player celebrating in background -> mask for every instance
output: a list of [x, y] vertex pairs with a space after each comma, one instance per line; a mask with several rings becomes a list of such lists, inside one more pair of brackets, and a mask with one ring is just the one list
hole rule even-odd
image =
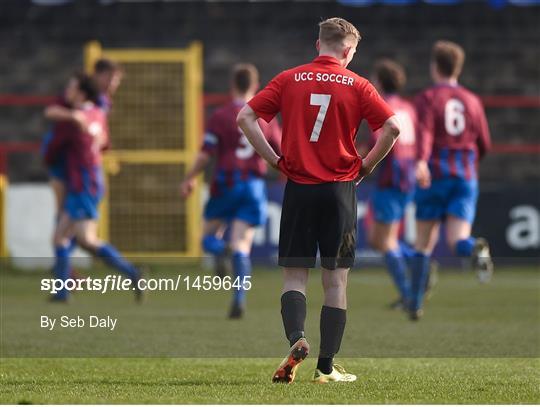
[[[284, 285], [281, 298], [281, 310], [286, 336], [291, 346], [289, 353], [273, 375], [273, 381], [291, 383], [294, 379], [297, 368], [309, 353], [309, 345], [305, 337], [304, 326], [306, 315], [306, 289], [309, 268], [314, 268], [318, 249], [321, 257], [324, 303], [320, 317], [320, 329], [321, 337], [319, 357], [313, 380], [319, 383], [334, 381], [352, 382], [357, 378], [333, 362], [334, 355], [338, 353], [345, 328], [347, 303], [346, 292], [348, 271], [354, 262], [356, 245], [356, 183], [369, 174], [391, 149], [399, 133], [398, 122], [392, 111], [367, 80], [346, 69], [355, 54], [360, 34], [352, 24], [341, 18], [331, 18], [320, 23], [319, 39], [316, 44], [319, 55], [313, 62], [283, 72], [277, 76], [243, 108], [238, 117], [238, 123], [259, 154], [273, 166], [280, 169], [288, 178], [284, 196], [279, 238], [279, 263], [284, 269]], [[269, 122], [280, 111], [283, 121], [282, 157], [278, 155], [266, 141], [257, 123], [258, 116]], [[382, 132], [373, 148], [362, 161], [355, 147], [355, 138], [358, 127], [363, 119], [367, 120], [373, 132], [382, 127]]]
[[[46, 119], [53, 122], [53, 127], [50, 132], [46, 135], [43, 142], [42, 152], [44, 155], [48, 145], [57, 134], [60, 133], [59, 137], [63, 137], [62, 133], [71, 131], [74, 125], [82, 129], [87, 125], [84, 121], [84, 114], [79, 110], [75, 109], [65, 100], [65, 95], [52, 105], [47, 107], [44, 114]], [[113, 95], [115, 94], [120, 84], [122, 77], [122, 71], [119, 65], [108, 59], [99, 59], [94, 66], [94, 70], [93, 77], [98, 87], [99, 92], [99, 96], [97, 104], [104, 112], [108, 114], [111, 108]], [[54, 194], [56, 210], [56, 217], [60, 214], [66, 194], [66, 167], [65, 159], [59, 151], [59, 155], [54, 165], [48, 165], [50, 184]]]
[[[81, 128], [75, 127], [54, 137], [47, 147], [45, 157], [47, 164], [54, 165], [57, 159], [66, 157], [67, 193], [64, 205], [55, 234], [55, 249], [56, 261], [54, 269], [56, 277], [65, 281], [69, 276], [69, 265], [70, 247], [73, 236], [82, 248], [101, 258], [109, 265], [124, 273], [135, 283], [140, 277], [139, 271], [122, 257], [113, 246], [97, 239], [97, 226], [98, 206], [103, 194], [103, 178], [101, 164], [101, 154], [108, 146], [108, 137], [106, 116], [102, 109], [97, 106], [99, 99], [99, 92], [92, 78], [83, 74], [76, 74], [70, 80], [65, 94], [66, 100], [73, 108], [75, 112], [81, 115], [85, 126]], [[68, 292], [64, 289], [56, 294], [53, 300], [64, 301], [68, 300]], [[140, 290], [135, 290], [140, 300]]]
[[488, 126], [482, 103], [476, 95], [458, 84], [458, 79], [463, 66], [465, 55], [463, 49], [457, 44], [446, 41], [439, 41], [434, 44], [431, 60], [431, 75], [435, 85], [422, 92], [417, 99], [417, 108], [419, 123], [416, 174], [419, 188], [416, 193], [417, 240], [415, 247], [417, 251], [412, 263], [412, 299], [410, 309], [411, 320], [417, 320], [422, 314], [422, 305], [425, 281], [428, 274], [430, 256], [438, 240], [441, 222], [445, 220], [447, 244], [457, 256], [471, 257], [473, 267], [479, 274], [481, 281], [487, 281], [491, 277], [493, 266], [488, 245], [485, 239], [471, 237], [471, 230], [475, 215], [478, 192], [478, 180], [477, 169], [479, 160], [483, 158], [491, 144]]
[[[52, 141], [54, 137], [65, 138], [67, 134], [73, 132], [77, 128], [82, 131], [87, 131], [84, 113], [78, 109], [73, 109], [70, 103], [65, 100], [65, 95], [60, 100], [45, 109], [45, 118], [53, 122], [53, 127], [49, 133], [44, 138], [42, 149], [42, 154], [44, 155], [50, 142]], [[119, 65], [108, 59], [99, 59], [94, 66], [93, 77], [98, 88], [99, 94], [97, 105], [107, 114], [110, 112], [113, 96], [116, 92], [120, 84], [122, 77], [122, 71]], [[64, 152], [58, 151], [54, 164], [47, 165], [49, 176], [49, 181], [53, 194], [55, 202], [55, 207], [56, 227], [63, 208], [67, 190], [67, 179], [66, 158]], [[76, 239], [73, 238], [69, 244], [68, 255], [75, 249], [76, 243]], [[75, 278], [79, 275], [75, 270], [71, 270], [70, 275]]]
[[[267, 171], [267, 164], [256, 152], [236, 124], [236, 118], [239, 111], [253, 96], [259, 87], [259, 75], [257, 69], [252, 64], [239, 64], [234, 67], [232, 74], [231, 89], [232, 101], [215, 111], [209, 119], [202, 148], [180, 187], [182, 196], [186, 198], [192, 191], [198, 174], [202, 172], [209, 162], [212, 155], [217, 155], [217, 163], [210, 191], [210, 198], [205, 207], [202, 245], [205, 251], [216, 257], [216, 273], [221, 276], [225, 275], [228, 256], [232, 252], [232, 266], [235, 278], [243, 285], [244, 277], [251, 275], [251, 265], [250, 254], [256, 226], [265, 225], [267, 218], [267, 198], [264, 177]], [[241, 287], [235, 290], [229, 318], [242, 318], [245, 308], [245, 290]], [[268, 124], [261, 122], [267, 139], [275, 148], [279, 148], [282, 133], [275, 119]], [[230, 236], [228, 245], [224, 239], [226, 227], [230, 225]]]
[[[410, 281], [408, 275], [408, 267], [406, 259], [410, 258], [415, 251], [406, 243], [399, 240], [400, 227], [408, 204], [412, 201], [416, 182], [415, 177], [415, 162], [416, 112], [413, 105], [401, 97], [399, 93], [405, 84], [406, 80], [405, 72], [400, 64], [388, 59], [383, 59], [376, 62], [373, 75], [374, 84], [399, 119], [401, 127], [400, 137], [389, 154], [382, 162], [378, 170], [377, 185], [371, 199], [371, 206], [374, 212], [375, 221], [369, 232], [369, 239], [371, 246], [383, 253], [386, 265], [400, 295], [400, 299], [392, 304], [393, 308], [407, 309], [410, 298]], [[380, 134], [380, 130], [372, 133], [371, 146]]]

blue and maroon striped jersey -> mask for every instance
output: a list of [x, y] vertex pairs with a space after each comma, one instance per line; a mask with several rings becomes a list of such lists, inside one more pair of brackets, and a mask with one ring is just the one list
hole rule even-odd
[[87, 191], [94, 194], [103, 189], [101, 175], [102, 152], [109, 147], [108, 131], [106, 115], [102, 109], [92, 104], [88, 104], [82, 110], [86, 118], [87, 131], [82, 131], [76, 126], [69, 122], [63, 122], [62, 131], [57, 132], [46, 148], [45, 160], [48, 165], [53, 165], [61, 156], [65, 157], [67, 174], [67, 186], [69, 191], [76, 192]]
[[418, 96], [416, 102], [418, 118], [417, 159], [428, 161], [433, 178], [450, 177], [457, 177], [469, 180], [477, 178], [477, 167], [479, 161], [491, 147], [491, 141], [486, 116], [480, 99], [473, 93], [460, 85], [438, 84], [427, 89]]
[[106, 114], [109, 114], [112, 107], [112, 100], [107, 94], [103, 93], [101, 94], [100, 94], [98, 99], [97, 106], [103, 110]]
[[[256, 152], [236, 123], [236, 118], [244, 103], [237, 101], [231, 101], [213, 112], [208, 121], [203, 141], [202, 150], [210, 154], [215, 154], [217, 158], [214, 181], [224, 180], [233, 183], [238, 180], [252, 176], [263, 177], [267, 171], [266, 163]], [[259, 124], [268, 141], [276, 151], [280, 152], [281, 129], [276, 119], [269, 123], [259, 120]]]
[[[403, 192], [407, 192], [414, 189], [415, 183], [414, 164], [415, 166], [416, 149], [415, 142], [416, 138], [417, 118], [416, 112], [414, 106], [404, 99], [397, 95], [385, 95], [384, 99], [399, 119], [401, 126], [400, 136], [392, 149], [379, 166], [377, 177], [377, 185], [382, 188], [394, 187], [399, 189]], [[372, 133], [370, 144], [373, 146], [381, 130]]]

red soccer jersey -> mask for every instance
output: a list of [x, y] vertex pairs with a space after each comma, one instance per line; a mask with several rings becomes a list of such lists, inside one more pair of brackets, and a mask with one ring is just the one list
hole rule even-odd
[[[397, 95], [389, 95], [384, 98], [396, 115], [400, 122], [400, 135], [393, 148], [380, 164], [378, 172], [378, 187], [394, 187], [399, 189], [404, 192], [412, 190], [415, 184], [414, 164], [416, 156], [416, 148], [415, 144], [417, 124], [417, 117], [415, 109], [411, 103]], [[381, 131], [372, 132], [371, 147], [375, 144], [376, 138], [380, 135]]]
[[428, 161], [434, 178], [453, 176], [468, 179], [476, 178], [478, 162], [490, 148], [491, 144], [489, 129], [482, 103], [476, 95], [459, 85], [441, 84], [429, 88], [419, 95], [416, 102], [419, 121], [419, 127], [417, 143], [417, 159]]
[[248, 103], [258, 116], [268, 122], [280, 111], [282, 115], [283, 129], [281, 148], [283, 156], [279, 163], [281, 170], [295, 183], [312, 184], [337, 181], [350, 181], [356, 178], [361, 166], [361, 159], [355, 147], [355, 138], [358, 127], [363, 119], [367, 119], [368, 123], [374, 132], [394, 113], [367, 80], [342, 67], [336, 58], [325, 56], [318, 56], [312, 63], [300, 66], [283, 72], [276, 77]]
[[[219, 108], [213, 113], [208, 121], [202, 149], [208, 153], [217, 155], [216, 176], [225, 178], [234, 181], [235, 177], [245, 178], [251, 175], [261, 177], [267, 172], [267, 164], [256, 152], [236, 123], [236, 118], [244, 103], [232, 101]], [[268, 123], [259, 121], [262, 130], [270, 144], [275, 148], [279, 148], [281, 137], [281, 129], [276, 119]]]

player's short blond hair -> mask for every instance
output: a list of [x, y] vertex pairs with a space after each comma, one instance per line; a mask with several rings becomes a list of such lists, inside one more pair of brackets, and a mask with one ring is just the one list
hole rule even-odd
[[345, 41], [349, 40], [354, 42], [355, 46], [361, 39], [361, 36], [359, 32], [353, 24], [342, 18], [335, 17], [324, 20], [319, 23], [319, 41], [324, 44], [333, 47], [343, 45]]
[[432, 61], [434, 62], [439, 73], [446, 77], [459, 76], [462, 70], [465, 59], [465, 53], [462, 47], [454, 42], [441, 40], [433, 44], [432, 53]]

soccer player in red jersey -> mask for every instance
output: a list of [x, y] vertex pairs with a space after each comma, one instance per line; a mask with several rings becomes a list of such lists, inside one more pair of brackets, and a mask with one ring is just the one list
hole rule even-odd
[[[391, 59], [381, 59], [375, 63], [373, 74], [373, 83], [400, 120], [401, 130], [399, 138], [392, 150], [380, 164], [377, 174], [377, 182], [375, 190], [371, 197], [371, 207], [374, 213], [374, 221], [369, 231], [369, 239], [370, 245], [382, 253], [388, 270], [400, 295], [400, 299], [392, 304], [392, 308], [406, 309], [410, 299], [410, 282], [407, 269], [407, 260], [414, 252], [413, 248], [399, 239], [400, 226], [405, 214], [406, 207], [413, 200], [416, 181], [415, 176], [415, 162], [416, 152], [415, 143], [417, 123], [416, 108], [398, 94], [406, 83], [406, 77], [403, 67]], [[381, 131], [371, 133], [370, 145], [374, 145]]]
[[[232, 266], [235, 282], [237, 278], [241, 287], [233, 291], [234, 295], [229, 318], [242, 318], [245, 308], [245, 291], [242, 283], [251, 273], [250, 254], [256, 226], [265, 225], [267, 218], [267, 198], [264, 177], [267, 171], [266, 162], [257, 154], [236, 123], [236, 118], [239, 111], [253, 96], [259, 87], [259, 76], [256, 67], [250, 64], [239, 64], [233, 68], [231, 87], [232, 100], [214, 112], [208, 121], [203, 145], [193, 167], [188, 171], [180, 189], [183, 197], [187, 197], [192, 191], [197, 176], [208, 164], [212, 156], [216, 156], [217, 160], [215, 171], [210, 191], [210, 198], [205, 207], [202, 245], [205, 251], [215, 256], [218, 275], [224, 275], [229, 256], [232, 255]], [[281, 130], [278, 121], [274, 120], [269, 123], [261, 122], [266, 138], [275, 148], [279, 148], [281, 137]], [[224, 231], [230, 225], [230, 236], [228, 244], [224, 241]]]
[[[97, 227], [98, 207], [104, 191], [102, 168], [102, 152], [109, 147], [108, 129], [105, 112], [97, 106], [99, 94], [98, 89], [92, 78], [84, 74], [76, 74], [70, 80], [66, 90], [66, 100], [82, 117], [85, 126], [79, 127], [72, 124], [63, 132], [56, 135], [47, 146], [45, 156], [47, 165], [54, 165], [58, 159], [65, 159], [67, 186], [67, 193], [54, 238], [56, 261], [54, 268], [56, 278], [66, 280], [69, 276], [69, 261], [71, 241], [74, 236], [82, 248], [99, 257], [110, 266], [125, 274], [135, 283], [140, 277], [140, 272], [122, 257], [113, 246], [100, 240], [97, 235]], [[66, 301], [69, 293], [65, 289], [58, 292], [53, 299], [59, 301]], [[141, 298], [140, 291], [136, 288], [137, 299]]]
[[410, 319], [417, 320], [422, 314], [422, 304], [425, 279], [428, 273], [429, 258], [438, 240], [441, 221], [445, 222], [447, 243], [453, 252], [459, 256], [470, 257], [474, 268], [478, 271], [480, 279], [486, 281], [490, 278], [493, 268], [488, 245], [485, 239], [471, 237], [471, 230], [475, 215], [478, 192], [478, 164], [490, 148], [491, 143], [489, 130], [483, 106], [478, 96], [457, 83], [461, 72], [465, 56], [463, 49], [457, 44], [446, 41], [439, 41], [434, 44], [431, 60], [431, 75], [435, 84], [421, 93], [416, 100], [419, 122], [416, 173], [419, 188], [416, 193], [417, 216], [417, 231], [416, 252], [412, 266], [412, 299], [410, 311]]
[[[280, 169], [288, 178], [284, 196], [279, 239], [279, 263], [284, 269], [284, 284], [281, 300], [281, 310], [286, 336], [291, 346], [289, 353], [273, 375], [273, 381], [291, 383], [294, 379], [298, 365], [309, 353], [309, 345], [305, 337], [304, 326], [306, 315], [306, 287], [309, 268], [314, 268], [318, 249], [321, 257], [324, 303], [320, 318], [321, 346], [313, 381], [321, 383], [332, 381], [352, 382], [357, 378], [332, 361], [339, 350], [346, 322], [346, 291], [348, 271], [354, 262], [356, 243], [356, 183], [369, 174], [391, 149], [399, 133], [399, 126], [393, 112], [369, 81], [346, 69], [355, 54], [360, 34], [352, 24], [341, 18], [332, 18], [319, 23], [319, 38], [316, 44], [319, 55], [313, 62], [285, 71], [278, 75], [242, 109], [238, 116], [238, 123], [259, 154], [272, 166]], [[259, 117], [269, 122], [280, 111], [283, 122], [282, 157], [268, 144], [256, 122]], [[362, 161], [355, 147], [355, 138], [358, 127], [364, 118], [374, 132], [382, 126], [382, 132], [373, 148]]]

